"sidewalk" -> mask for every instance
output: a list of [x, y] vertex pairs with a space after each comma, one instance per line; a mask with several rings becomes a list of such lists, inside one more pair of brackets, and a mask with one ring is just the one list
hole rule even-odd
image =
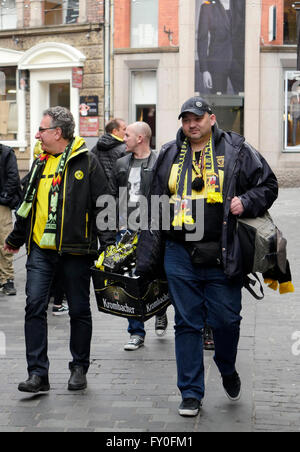
[[6, 338], [6, 354], [0, 357], [0, 431], [26, 431], [157, 432], [211, 432], [232, 431], [239, 432], [276, 431], [300, 431], [300, 341], [297, 348], [297, 339], [292, 339], [292, 334], [300, 330], [300, 254], [300, 201], [300, 189], [285, 189], [280, 192], [279, 199], [270, 212], [288, 240], [288, 253], [296, 290], [294, 294], [280, 295], [265, 287], [265, 299], [260, 303], [244, 292], [242, 328], [237, 367], [242, 379], [243, 391], [241, 400], [235, 404], [230, 402], [225, 395], [213, 358], [213, 352], [205, 351], [206, 383], [206, 395], [200, 417], [190, 419], [180, 417], [176, 412], [181, 399], [176, 384], [176, 366], [174, 354], [173, 309], [168, 308], [169, 326], [167, 334], [162, 340], [154, 335], [154, 318], [146, 323], [147, 331], [145, 346], [134, 352], [125, 352], [122, 347], [128, 338], [126, 320], [97, 312], [94, 294], [91, 300], [93, 315], [93, 334], [90, 370], [88, 374], [88, 389], [77, 393], [67, 391], [69, 352], [69, 327], [68, 316], [53, 317], [49, 309], [49, 347], [51, 392], [44, 394], [32, 395], [18, 392], [17, 387], [19, 382], [27, 378], [23, 326], [25, 298], [25, 256], [23, 251], [15, 260], [17, 297], [0, 296], [0, 338]]

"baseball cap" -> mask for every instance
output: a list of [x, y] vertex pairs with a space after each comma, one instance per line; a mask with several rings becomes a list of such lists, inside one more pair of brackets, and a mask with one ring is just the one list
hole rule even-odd
[[203, 98], [199, 97], [196, 96], [189, 99], [182, 105], [180, 114], [178, 118], [179, 119], [181, 118], [183, 114], [189, 112], [189, 113], [193, 113], [198, 116], [202, 116], [203, 115], [207, 112], [207, 113], [212, 114], [212, 110], [210, 106]]

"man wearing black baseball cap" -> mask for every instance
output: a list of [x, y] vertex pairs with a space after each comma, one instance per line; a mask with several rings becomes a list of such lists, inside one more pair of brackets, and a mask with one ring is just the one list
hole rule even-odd
[[[169, 290], [175, 311], [175, 342], [178, 379], [177, 383], [182, 395], [182, 402], [179, 407], [179, 414], [183, 416], [196, 416], [199, 412], [204, 394], [203, 331], [205, 323], [212, 328], [215, 346], [214, 360], [221, 374], [225, 393], [231, 401], [237, 401], [241, 394], [241, 382], [235, 366], [240, 332], [241, 293], [244, 277], [240, 247], [236, 235], [237, 216], [257, 217], [269, 209], [277, 197], [278, 187], [276, 177], [264, 158], [246, 142], [245, 138], [233, 132], [225, 132], [217, 127], [216, 117], [208, 103], [200, 97], [192, 97], [183, 104], [179, 117], [182, 123], [175, 140], [163, 146], [154, 169], [151, 196], [169, 196], [168, 213], [164, 203], [156, 230], [152, 222], [148, 230], [142, 231], [138, 245], [136, 273], [150, 278], [161, 277], [162, 268], [168, 278]], [[165, 228], [166, 218], [170, 218], [169, 228]], [[155, 215], [151, 212], [150, 219]]]
[[203, 116], [206, 112], [211, 115], [212, 114], [212, 110], [210, 106], [205, 100], [200, 97], [193, 97], [189, 99], [182, 105], [182, 106], [180, 114], [178, 118], [179, 119], [181, 119], [185, 112], [186, 113], [193, 113], [198, 116]]

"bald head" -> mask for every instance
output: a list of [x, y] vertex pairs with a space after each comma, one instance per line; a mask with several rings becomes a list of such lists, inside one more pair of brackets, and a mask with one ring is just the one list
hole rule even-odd
[[124, 141], [127, 147], [127, 151], [134, 153], [137, 158], [144, 158], [138, 156], [143, 156], [148, 153], [149, 155], [150, 149], [150, 142], [152, 134], [150, 126], [144, 122], [140, 121], [131, 124], [127, 126]]
[[141, 136], [149, 145], [151, 140], [152, 132], [150, 126], [145, 122], [141, 121], [139, 121], [129, 125], [128, 127], [130, 127], [133, 132], [138, 136]]

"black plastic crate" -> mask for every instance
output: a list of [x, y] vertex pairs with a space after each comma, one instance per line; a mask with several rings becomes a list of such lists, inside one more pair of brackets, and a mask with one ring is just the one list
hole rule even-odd
[[105, 313], [118, 316], [137, 319], [141, 321], [146, 321], [158, 313], [163, 309], [168, 307], [171, 303], [168, 292], [168, 285], [166, 281], [158, 280], [153, 280], [150, 284], [140, 277], [132, 277], [114, 273], [102, 271], [95, 267], [92, 267], [92, 278], [97, 302], [98, 310]]

